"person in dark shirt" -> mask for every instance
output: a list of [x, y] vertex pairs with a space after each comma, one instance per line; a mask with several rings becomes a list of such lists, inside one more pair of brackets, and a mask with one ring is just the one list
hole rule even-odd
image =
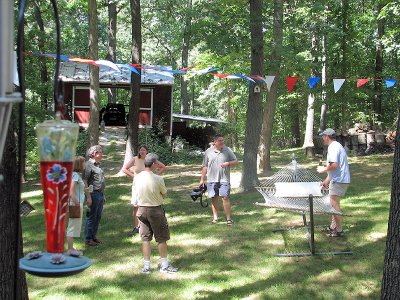
[[100, 145], [96, 145], [89, 148], [88, 152], [89, 160], [87, 161], [85, 169], [83, 173], [83, 178], [87, 183], [88, 187], [92, 186], [94, 190], [90, 191], [92, 203], [88, 203], [88, 212], [85, 227], [85, 241], [86, 245], [91, 246], [96, 246], [99, 244], [104, 243], [96, 237], [103, 209], [103, 206], [106, 201], [106, 198], [104, 194], [105, 182], [104, 173], [100, 165], [103, 153]]

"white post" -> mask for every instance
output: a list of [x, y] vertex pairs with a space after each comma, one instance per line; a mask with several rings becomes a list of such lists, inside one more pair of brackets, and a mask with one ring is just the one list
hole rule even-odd
[[22, 101], [21, 95], [18, 93], [13, 93], [14, 88], [13, 84], [15, 65], [15, 61], [13, 49], [14, 47], [14, 23], [13, 12], [14, 0], [1, 0], [0, 3], [0, 75], [0, 163], [1, 161], [8, 129], [9, 121], [11, 115], [13, 103]]

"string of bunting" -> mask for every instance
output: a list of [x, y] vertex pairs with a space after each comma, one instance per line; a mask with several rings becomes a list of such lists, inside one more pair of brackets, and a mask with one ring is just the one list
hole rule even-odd
[[[139, 75], [140, 75], [139, 69], [151, 69], [179, 75], [202, 75], [209, 74], [224, 79], [243, 79], [253, 83], [260, 82], [265, 86], [269, 92], [276, 76], [267, 76], [263, 77], [258, 75], [250, 75], [215, 73], [222, 67], [211, 67], [197, 70], [195, 65], [188, 67], [175, 70], [151, 67], [139, 64], [117, 64], [107, 60], [94, 60], [76, 57], [70, 58], [61, 54], [60, 59], [66, 62], [75, 62], [91, 64], [98, 66], [103, 65], [120, 72], [122, 68], [126, 68]], [[385, 79], [379, 78], [358, 78], [356, 86], [359, 88], [371, 80], [379, 80], [385, 83], [386, 88], [391, 88], [395, 86], [397, 82], [397, 79], [389, 78]], [[288, 93], [292, 92], [300, 76], [287, 76], [286, 79]], [[341, 88], [346, 80], [350, 78], [332, 78], [333, 82], [334, 92], [337, 93]], [[310, 90], [314, 88], [320, 80], [320, 77], [310, 77], [307, 79]], [[55, 58], [57, 54], [48, 54], [37, 52], [25, 52], [23, 53], [42, 57]]]

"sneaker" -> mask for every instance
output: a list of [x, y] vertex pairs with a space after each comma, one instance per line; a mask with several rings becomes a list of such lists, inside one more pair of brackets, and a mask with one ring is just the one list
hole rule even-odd
[[148, 267], [144, 267], [142, 270], [142, 273], [145, 274], [149, 274], [151, 271], [152, 270]]
[[129, 236], [133, 236], [139, 232], [139, 228], [138, 227], [134, 227], [133, 229], [129, 234]]
[[88, 240], [84, 242], [86, 243], [85, 244], [89, 246], [98, 246], [98, 242], [97, 244], [96, 242], [92, 240]]
[[160, 272], [163, 273], [176, 273], [178, 270], [178, 268], [176, 268], [169, 264], [168, 266], [163, 268], [163, 267], [160, 268]]

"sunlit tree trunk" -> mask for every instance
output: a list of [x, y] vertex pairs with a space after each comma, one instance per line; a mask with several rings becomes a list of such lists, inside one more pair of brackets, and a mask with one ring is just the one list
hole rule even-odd
[[[395, 148], [392, 180], [391, 199], [389, 213], [388, 227], [384, 265], [381, 292], [381, 299], [399, 299], [400, 291], [400, 230], [400, 183], [400, 134], [397, 134], [395, 140]], [[397, 132], [400, 132], [400, 119], [398, 117]]]
[[[89, 134], [89, 140], [90, 146], [97, 145], [99, 141], [99, 67], [90, 64], [89, 66], [90, 76], [89, 74], [90, 86], [90, 107]], [[97, 5], [96, 0], [89, 0], [89, 4], [88, 8], [89, 12], [89, 58], [93, 60], [98, 60], [98, 26]]]
[[[262, 122], [262, 88], [256, 93], [254, 85], [250, 85], [248, 102], [246, 116], [246, 124], [242, 176], [240, 186], [241, 189], [246, 191], [251, 190], [258, 184], [257, 169], [257, 153], [260, 137]], [[264, 60], [263, 49], [263, 33], [262, 8], [263, 0], [250, 0], [250, 22], [251, 44], [251, 74], [261, 76], [263, 75], [263, 64]]]
[[269, 75], [275, 76], [275, 79], [267, 95], [267, 99], [264, 111], [263, 121], [260, 139], [259, 152], [259, 161], [258, 168], [264, 173], [267, 171], [271, 170], [271, 163], [270, 154], [272, 143], [272, 138], [273, 122], [275, 113], [278, 94], [278, 83], [280, 71], [283, 31], [283, 0], [274, 0], [273, 41], [273, 46], [270, 61], [270, 65], [268, 69]]
[[[306, 152], [306, 155], [310, 157], [314, 156], [315, 152], [313, 138], [314, 118], [314, 114], [315, 94], [311, 91], [308, 96], [307, 115], [306, 124], [306, 128], [303, 146]], [[314, 78], [317, 74], [316, 68], [317, 58], [317, 42], [318, 44], [316, 28], [315, 25], [313, 29], [312, 44], [312, 48], [311, 50], [313, 58], [313, 66], [312, 75]]]
[[327, 66], [326, 62], [327, 56], [327, 44], [326, 29], [328, 25], [328, 8], [326, 4], [324, 12], [324, 29], [322, 35], [322, 42], [321, 40], [322, 48], [322, 60], [321, 81], [322, 87], [321, 100], [322, 104], [321, 107], [320, 122], [318, 132], [319, 132], [323, 131], [326, 127], [326, 115], [327, 111], [326, 92], [326, 75], [327, 69], [326, 71]]
[[[16, 157], [17, 150], [15, 138], [15, 128], [12, 116], [9, 126], [2, 161], [0, 161], [0, 173], [3, 177], [3, 181], [0, 177], [0, 271], [0, 299], [28, 299], [28, 294], [25, 276], [24, 272], [18, 269], [16, 264], [19, 258], [23, 257], [22, 238], [21, 230], [18, 230], [19, 222], [17, 205], [19, 204], [20, 198], [16, 182], [18, 178], [17, 158]], [[18, 244], [18, 253], [16, 250]]]

